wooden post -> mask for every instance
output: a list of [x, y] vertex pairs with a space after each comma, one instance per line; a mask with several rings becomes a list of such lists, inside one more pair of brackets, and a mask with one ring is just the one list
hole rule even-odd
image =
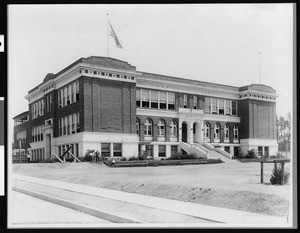
[[281, 173], [282, 171], [281, 178], [281, 183], [283, 186], [284, 182], [284, 162], [281, 162]]
[[261, 162], [261, 183], [265, 182], [263, 180], [263, 162]]

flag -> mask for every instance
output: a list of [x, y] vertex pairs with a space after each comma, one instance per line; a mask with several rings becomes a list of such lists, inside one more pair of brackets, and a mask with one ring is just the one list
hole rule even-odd
[[118, 47], [122, 49], [123, 48], [114, 30], [113, 29], [113, 28], [110, 22], [109, 21], [110, 29], [110, 34], [109, 35], [113, 37], [115, 40], [117, 48]]

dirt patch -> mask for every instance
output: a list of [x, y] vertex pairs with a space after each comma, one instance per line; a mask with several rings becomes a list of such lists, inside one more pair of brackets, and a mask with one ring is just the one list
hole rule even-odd
[[[163, 167], [109, 168], [103, 165], [99, 165], [88, 163], [80, 163], [64, 164], [57, 163], [53, 164], [35, 164], [13, 165], [13, 172], [36, 177], [51, 179], [92, 186], [122, 191], [159, 197], [226, 208], [277, 216], [285, 216], [288, 214], [290, 185], [277, 186], [260, 184], [259, 169], [259, 165], [253, 164], [222, 164], [200, 165], [174, 166]], [[266, 166], [265, 180], [267, 183], [272, 170], [272, 166]]]

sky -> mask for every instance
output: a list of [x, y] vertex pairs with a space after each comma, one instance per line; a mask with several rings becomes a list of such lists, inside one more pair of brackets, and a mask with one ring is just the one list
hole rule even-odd
[[287, 112], [292, 112], [293, 91], [293, 4], [191, 4], [169, 5], [165, 4], [155, 5], [141, 5], [9, 5], [8, 12], [8, 80], [9, 114], [10, 119], [20, 113], [28, 110], [28, 104], [25, 98], [29, 90], [40, 84], [48, 73], [57, 73], [81, 57], [98, 56], [107, 56], [107, 15], [124, 49], [116, 47], [113, 37], [108, 37], [109, 56], [117, 59], [126, 61], [141, 71], [222, 84], [237, 86], [241, 86], [259, 83], [259, 72], [261, 83], [272, 87], [280, 95], [277, 99], [276, 111], [278, 116], [286, 116]]

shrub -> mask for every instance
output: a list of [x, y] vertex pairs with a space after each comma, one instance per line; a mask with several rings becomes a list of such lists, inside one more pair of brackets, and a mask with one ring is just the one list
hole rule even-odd
[[85, 154], [84, 161], [89, 162], [91, 162], [93, 159], [92, 154], [93, 154], [95, 150], [92, 150], [88, 149]]
[[251, 149], [250, 151], [249, 149], [245, 156], [247, 158], [257, 158], [256, 154], [254, 149]]
[[[274, 168], [272, 173], [271, 176], [270, 181], [272, 185], [281, 184], [282, 171], [281, 167], [280, 167], [276, 169]], [[285, 172], [284, 171], [283, 183], [287, 183], [289, 178], [289, 173]]]
[[134, 156], [133, 156], [129, 158], [128, 157], [128, 161], [132, 161], [139, 160], [139, 158]]
[[120, 161], [127, 161], [126, 157], [122, 157], [121, 156]]

